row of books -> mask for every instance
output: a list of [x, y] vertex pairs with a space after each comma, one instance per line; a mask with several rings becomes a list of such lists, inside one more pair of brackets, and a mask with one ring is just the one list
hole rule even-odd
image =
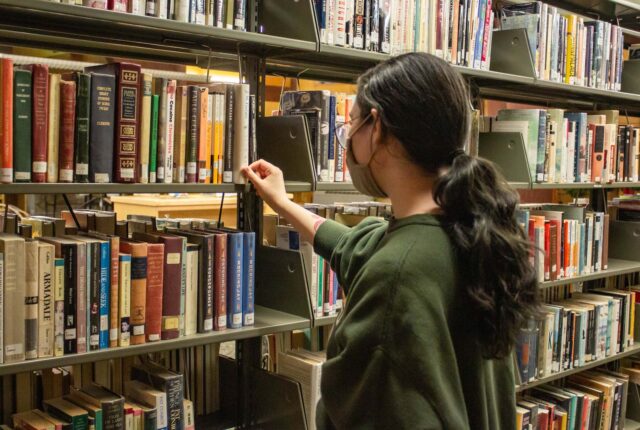
[[538, 78], [558, 82], [608, 90], [620, 91], [622, 74], [624, 41], [622, 28], [603, 21], [589, 20], [577, 15], [564, 12], [555, 7], [539, 1], [509, 4], [500, 9], [500, 25], [502, 29], [525, 29], [527, 34], [535, 70]]
[[247, 31], [247, 0], [48, 0], [57, 3], [70, 4], [137, 15], [156, 17], [162, 19], [169, 19], [173, 20], [242, 31]]
[[598, 289], [585, 293], [573, 293], [570, 298], [543, 305], [543, 316], [537, 321], [531, 320], [526, 328], [522, 330], [516, 343], [517, 379], [523, 384], [560, 372], [583, 366], [587, 363], [617, 354], [626, 350], [634, 344], [635, 335], [637, 293], [640, 287], [632, 287], [631, 291], [612, 289]]
[[195, 428], [195, 415], [192, 401], [184, 397], [184, 376], [173, 372], [153, 362], [133, 365], [130, 375], [124, 383], [124, 396], [96, 383], [85, 384], [81, 388], [71, 387], [69, 392], [60, 397], [42, 399], [42, 410], [37, 409], [17, 412], [12, 418], [15, 429], [54, 430], [90, 430], [154, 430], [159, 429], [186, 430]]
[[616, 197], [611, 201], [611, 205], [609, 207], [609, 211], [612, 215], [613, 219], [621, 221], [640, 222], [640, 194], [629, 194]]
[[347, 182], [351, 180], [346, 161], [346, 148], [339, 142], [345, 142], [348, 131], [348, 125], [341, 127], [346, 122], [350, 111], [355, 102], [355, 95], [348, 95], [344, 93], [333, 93], [328, 90], [318, 90], [314, 91], [285, 91], [281, 98], [279, 114], [286, 116], [295, 115], [302, 115], [306, 118], [314, 170], [314, 174], [318, 181], [329, 182]]
[[627, 399], [635, 395], [640, 372], [636, 367], [638, 363], [634, 361], [632, 367], [623, 367], [616, 371], [600, 368], [569, 376], [563, 385], [559, 386], [547, 384], [529, 390], [517, 398], [515, 430], [529, 430], [574, 429], [595, 430], [602, 429], [621, 430], [625, 428], [625, 418], [627, 414]]
[[[214, 222], [202, 221], [170, 227], [155, 228], [148, 222], [134, 221], [115, 223], [115, 213], [100, 214], [101, 221], [90, 211], [76, 211], [81, 231], [74, 227], [66, 231], [63, 220], [42, 217], [30, 217], [18, 223], [20, 236], [10, 229], [16, 226], [9, 218], [2, 221], [7, 232], [0, 234], [0, 278], [3, 282], [0, 339], [4, 351], [0, 362], [8, 363], [29, 359], [57, 356], [163, 340], [229, 328], [254, 325], [255, 233], [219, 228]], [[75, 225], [71, 214], [64, 213], [65, 222]], [[13, 324], [17, 320], [26, 320], [25, 324]]]
[[481, 69], [489, 69], [494, 16], [491, 0], [399, 0], [394, 2], [378, 0], [369, 1], [357, 0], [315, 0], [321, 42], [329, 45], [342, 46], [394, 55], [415, 51], [428, 52], [455, 64]]
[[[314, 252], [312, 244], [300, 240], [299, 234], [292, 226], [285, 224], [275, 225], [275, 246], [279, 248], [299, 251], [302, 256], [313, 312], [316, 317], [333, 316], [343, 308], [344, 292], [339, 283], [337, 275], [331, 268], [329, 262]], [[334, 220], [341, 223], [352, 226], [367, 216], [386, 217], [390, 212], [390, 207], [386, 204], [374, 202], [335, 204], [331, 205], [319, 204], [304, 204], [306, 209], [324, 218]]]
[[640, 176], [640, 128], [629, 125], [618, 125], [619, 112], [614, 110], [591, 112], [567, 112], [562, 109], [504, 109], [499, 111], [496, 117], [482, 117], [480, 130], [487, 132], [520, 132], [524, 142], [531, 176], [534, 181], [540, 183], [586, 183], [637, 182]]
[[83, 72], [63, 73], [50, 73], [48, 66], [39, 64], [23, 67], [14, 66], [11, 59], [3, 57], [0, 61], [0, 93], [2, 114], [0, 118], [0, 180], [5, 183], [16, 182], [175, 183], [244, 183], [239, 169], [254, 159], [255, 143], [255, 103], [247, 84], [177, 85], [176, 80], [157, 78], [142, 72], [140, 65], [130, 63], [117, 63], [88, 67]]
[[516, 212], [518, 222], [527, 234], [534, 247], [530, 259], [536, 270], [538, 281], [553, 281], [559, 279], [567, 279], [608, 269], [609, 220], [611, 216], [607, 213], [588, 211], [585, 207], [569, 205], [549, 204], [539, 205], [521, 205]]

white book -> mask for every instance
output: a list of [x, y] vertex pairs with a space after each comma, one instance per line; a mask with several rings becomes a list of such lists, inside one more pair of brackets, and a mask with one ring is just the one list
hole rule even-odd
[[234, 127], [233, 158], [232, 162], [233, 168], [233, 183], [240, 184], [245, 184], [245, 179], [241, 172], [241, 168], [249, 164], [249, 146], [250, 96], [250, 89], [248, 84], [237, 84], [233, 86], [235, 106], [233, 121]]
[[157, 156], [156, 181], [163, 184], [165, 177], [165, 164], [167, 131], [167, 89], [169, 81], [168, 79], [162, 78], [160, 81], [158, 122], [157, 141]]
[[54, 271], [55, 249], [54, 245], [43, 242], [38, 242], [38, 278], [39, 296], [38, 300], [39, 304], [38, 331], [38, 358], [49, 357], [54, 356], [54, 314], [55, 310], [54, 295]]
[[489, 70], [490, 68], [491, 51], [492, 45], [493, 34], [494, 32], [491, 26], [494, 20], [494, 11], [490, 11], [490, 21], [489, 27], [485, 30], [489, 32], [488, 33], [487, 54], [485, 59], [481, 61], [481, 67], [480, 65], [481, 70]]
[[38, 308], [39, 289], [38, 282], [38, 272], [39, 260], [38, 241], [34, 240], [27, 240], [25, 243], [25, 289], [25, 356], [26, 360], [38, 358], [38, 325], [39, 321]]
[[58, 182], [58, 167], [59, 147], [60, 101], [60, 84], [61, 78], [60, 74], [50, 74], [49, 77], [48, 135], [47, 156], [46, 166], [47, 176], [47, 182], [52, 183]]
[[301, 354], [299, 355], [294, 352], [289, 352], [285, 353], [278, 353], [278, 366], [277, 373], [292, 378], [300, 383], [304, 405], [309, 425], [309, 430], [315, 430], [316, 407], [321, 395], [320, 385], [322, 368], [322, 362]]
[[545, 75], [545, 71], [547, 50], [547, 16], [548, 6], [546, 3], [542, 3], [540, 10], [539, 19], [539, 25], [538, 44], [539, 42], [538, 51], [538, 64], [536, 64], [538, 73], [538, 77], [543, 79]]
[[174, 143], [175, 113], [176, 83], [175, 79], [167, 81], [166, 102], [166, 128], [164, 131], [165, 136], [164, 159], [164, 183], [173, 183], [173, 165]]
[[586, 232], [587, 236], [586, 241], [586, 245], [587, 249], [585, 265], [586, 273], [590, 273], [594, 271], [593, 262], [593, 241], [595, 228], [594, 223], [594, 217], [593, 213], [586, 214], [587, 224], [587, 228]]
[[325, 30], [326, 38], [326, 43], [330, 45], [334, 45], [335, 28], [336, 0], [326, 0], [326, 32]]
[[140, 180], [141, 183], [149, 183], [149, 177], [148, 170], [149, 162], [150, 140], [151, 114], [152, 78], [152, 75], [147, 73], [142, 73], [142, 109], [141, 118], [142, 124], [140, 128], [140, 151], [139, 158]]
[[125, 395], [133, 399], [133, 400], [150, 406], [156, 408], [157, 412], [157, 429], [159, 430], [168, 428], [168, 417], [167, 398], [166, 393], [155, 389], [145, 384], [138, 381], [125, 381]]
[[[344, 46], [353, 47], [353, 29], [354, 7], [354, 1], [346, 0], [345, 5], [345, 21], [344, 25], [345, 31], [345, 39]], [[347, 35], [347, 27], [350, 33]]]
[[156, 16], [163, 19], [167, 19], [167, 1], [169, 0], [158, 0], [157, 3]]
[[192, 251], [187, 251], [186, 290], [185, 315], [185, 336], [194, 335], [197, 331], [197, 304], [198, 296], [197, 292], [198, 288], [198, 249], [194, 247]]

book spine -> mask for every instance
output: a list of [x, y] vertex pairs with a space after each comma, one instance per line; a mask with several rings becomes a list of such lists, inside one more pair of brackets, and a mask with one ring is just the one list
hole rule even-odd
[[179, 0], [176, 9], [176, 14], [175, 18], [177, 21], [184, 22], [189, 22], [189, 8], [190, 2], [185, 0]]
[[540, 110], [539, 120], [538, 125], [538, 130], [537, 137], [538, 137], [537, 148], [536, 179], [537, 182], [543, 182], [545, 169], [544, 168], [545, 161], [546, 143], [546, 111]]
[[173, 163], [174, 141], [175, 113], [176, 85], [176, 80], [169, 80], [167, 84], [166, 103], [167, 103], [166, 112], [166, 120], [164, 156], [164, 183], [173, 183]]
[[242, 235], [244, 236], [243, 257], [243, 297], [242, 301], [243, 321], [243, 326], [250, 326], [254, 324], [255, 317], [254, 312], [255, 269], [255, 232], [246, 232]]
[[200, 131], [199, 132], [200, 118], [199, 113], [201, 101], [199, 88], [195, 86], [189, 86], [189, 105], [188, 128], [188, 136], [186, 156], [186, 182], [191, 183], [195, 183], [197, 180], [198, 158], [198, 147]]
[[235, 0], [234, 21], [234, 29], [241, 31], [246, 31], [246, 15], [247, 3], [246, 5], [247, 0]]
[[6, 364], [25, 360], [25, 324], [15, 324], [25, 319], [25, 265], [23, 256], [25, 255], [25, 243], [23, 239], [18, 240], [4, 240], [4, 250], [3, 248], [4, 259], [2, 267], [3, 271], [3, 295], [4, 307], [7, 311], [3, 315], [3, 341], [4, 347], [2, 353], [4, 357], [2, 361]]
[[165, 183], [165, 163], [167, 131], [167, 124], [168, 96], [167, 92], [169, 83], [169, 79], [161, 78], [160, 83], [159, 106], [159, 113], [157, 145], [157, 172], [156, 177], [158, 183]]
[[60, 81], [60, 139], [58, 168], [58, 182], [73, 182], [74, 164], [74, 146], [76, 99], [76, 83], [71, 81]]
[[[32, 73], [28, 70], [14, 70], [14, 86], [13, 95], [14, 99], [13, 108], [13, 148], [15, 179], [16, 182], [29, 182], [31, 178], [31, 143], [32, 121]], [[1, 118], [7, 114], [3, 106], [0, 107], [2, 109]], [[4, 75], [2, 68], [0, 65], [0, 74]], [[0, 119], [2, 126], [4, 128], [4, 120]], [[1, 89], [3, 100], [5, 91]], [[5, 130], [0, 130], [4, 137]]]
[[335, 25], [334, 38], [334, 42], [336, 46], [346, 46], [346, 34], [345, 30], [346, 20], [346, 4], [348, 0], [336, 0], [335, 3], [334, 19]]
[[131, 339], [131, 344], [141, 344], [145, 342], [146, 306], [147, 267], [147, 257], [146, 252], [142, 252], [137, 248], [133, 248], [131, 262], [131, 330], [132, 334]]
[[[186, 310], [187, 292], [187, 254], [188, 244], [185, 239], [182, 243], [181, 256], [182, 260], [181, 269], [180, 296], [179, 326], [180, 336], [184, 336], [186, 328], [186, 321], [185, 314]], [[191, 309], [195, 309], [197, 316], [197, 304]], [[197, 292], [196, 294], [196, 301], [197, 299]], [[196, 287], [197, 291], [197, 284]]]
[[109, 294], [110, 298], [109, 325], [109, 347], [118, 347], [119, 320], [119, 297], [120, 293], [119, 258], [119, 236], [114, 236], [110, 238], [110, 289]]
[[357, 49], [364, 49], [365, 35], [366, 28], [365, 27], [365, 0], [355, 0], [354, 12], [353, 35], [353, 47]]
[[249, 130], [250, 110], [249, 106], [250, 102], [249, 88], [249, 84], [238, 84], [233, 87], [235, 108], [233, 114], [233, 149], [232, 164], [233, 182], [237, 184], [244, 184], [245, 180], [241, 172], [241, 168], [249, 164]]
[[198, 137], [197, 171], [197, 182], [202, 183], [208, 182], [207, 161], [209, 154], [210, 145], [209, 144], [209, 139], [207, 139], [208, 127], [208, 113], [209, 105], [208, 88], [199, 88], [199, 106], [198, 114], [199, 118]]
[[85, 353], [87, 349], [87, 304], [89, 291], [87, 288], [88, 283], [87, 272], [87, 248], [86, 244], [77, 244], [76, 284], [77, 298], [75, 311], [76, 313], [77, 335], [77, 353]]
[[139, 65], [127, 63], [120, 63], [118, 72], [116, 128], [114, 182], [131, 183], [136, 182], [137, 159], [140, 136], [141, 75], [141, 69]]
[[206, 139], [205, 143], [206, 147], [206, 157], [205, 164], [206, 182], [209, 183], [214, 183], [213, 176], [213, 149], [214, 141], [213, 137], [215, 108], [215, 94], [209, 92], [207, 99], [208, 108], [207, 109], [207, 122]]
[[75, 165], [75, 182], [89, 182], [89, 155], [90, 117], [91, 101], [90, 97], [91, 93], [91, 74], [80, 73], [76, 74], [77, 82], [76, 114], [74, 159]]
[[163, 265], [164, 277], [164, 288], [161, 306], [162, 306], [162, 314], [161, 335], [162, 339], [174, 339], [179, 337], [180, 333], [180, 319], [182, 284], [182, 269], [183, 247], [186, 241], [182, 238], [173, 238], [164, 240], [165, 254]]
[[176, 120], [174, 138], [174, 149], [173, 172], [174, 178], [177, 183], [185, 183], [186, 152], [188, 108], [188, 86], [178, 86], [176, 90]]
[[34, 359], [38, 357], [38, 300], [39, 296], [38, 277], [38, 268], [39, 264], [38, 251], [38, 242], [34, 240], [28, 240], [25, 244], [25, 341], [25, 359]]
[[215, 23], [215, 27], [222, 28], [224, 27], [224, 23], [225, 11], [226, 0], [214, 0], [215, 2], [214, 8], [215, 18], [214, 16]]
[[0, 173], [0, 182], [7, 183], [13, 182], [14, 160], [14, 112], [14, 74], [13, 63], [11, 59], [3, 58], [0, 61], [0, 96], [2, 100], [0, 100], [0, 144], [2, 148], [1, 152]]
[[233, 183], [233, 157], [235, 132], [234, 125], [234, 111], [236, 108], [235, 92], [232, 87], [228, 87], [226, 94], [226, 113], [224, 131], [225, 129], [224, 142], [224, 151], [223, 155], [224, 159], [223, 166], [223, 183]]
[[152, 75], [148, 73], [142, 73], [142, 94], [140, 136], [140, 145], [138, 153], [139, 154], [138, 173], [139, 181], [142, 183], [149, 183], [149, 158], [150, 144], [151, 122], [151, 108], [152, 86]]
[[150, 135], [149, 158], [149, 183], [157, 183], [157, 168], [158, 140], [159, 101], [159, 95], [153, 95], [151, 99], [151, 126]]
[[187, 252], [186, 283], [186, 298], [184, 315], [185, 323], [184, 335], [189, 336], [197, 333], [198, 280], [198, 250], [197, 246], [190, 247]]
[[49, 107], [48, 111], [49, 117], [47, 139], [47, 182], [58, 182], [58, 156], [60, 141], [60, 75], [56, 73], [49, 74]]
[[124, 398], [120, 397], [118, 400], [101, 402], [102, 413], [103, 417], [103, 430], [120, 430], [125, 428], [124, 405]]
[[38, 248], [38, 278], [39, 298], [38, 319], [39, 323], [38, 330], [38, 358], [50, 357], [54, 355], [54, 253], [55, 251], [53, 245], [43, 243], [39, 243]]
[[116, 87], [115, 76], [93, 73], [91, 79], [90, 137], [89, 151], [90, 157], [89, 169], [90, 181], [97, 183], [108, 183], [112, 182], [113, 166], [115, 125]]
[[49, 125], [49, 68], [41, 64], [36, 64], [32, 66], [33, 88], [32, 143], [31, 158], [32, 156], [31, 177], [31, 182], [46, 182], [47, 178], [47, 144]]
[[214, 293], [215, 297], [214, 316], [214, 330], [222, 330], [226, 329], [227, 323], [227, 243], [228, 239], [226, 234], [216, 234], [215, 239], [215, 282]]
[[111, 309], [110, 308], [111, 271], [110, 264], [112, 258], [111, 253], [110, 244], [107, 240], [100, 243], [100, 271], [99, 278], [100, 282], [99, 319], [99, 349], [108, 348], [110, 344], [110, 331], [109, 318]]
[[54, 354], [56, 357], [64, 355], [65, 343], [65, 320], [64, 316], [65, 296], [65, 262], [64, 258], [55, 258], [54, 261]]
[[131, 302], [131, 254], [119, 254], [119, 313], [119, 320], [118, 346], [122, 347], [130, 345]]
[[89, 331], [88, 335], [89, 345], [89, 350], [98, 350], [100, 347], [100, 327], [101, 297], [101, 270], [100, 266], [101, 262], [101, 251], [99, 243], [86, 243], [87, 253], [87, 291], [88, 295], [87, 308], [87, 326]]
[[148, 252], [147, 261], [147, 280], [146, 303], [146, 319], [145, 324], [146, 340], [150, 343], [161, 339], [163, 317], [163, 285], [165, 285], [165, 278], [166, 274], [163, 268], [163, 263], [165, 256], [165, 245], [158, 243], [147, 243]]
[[330, 103], [328, 123], [328, 151], [329, 173], [329, 180], [333, 182], [337, 182], [336, 173], [336, 165], [337, 151], [335, 139], [336, 107], [336, 96], [330, 96]]
[[78, 262], [77, 247], [70, 245], [62, 245], [62, 253], [61, 255], [64, 259], [64, 270], [65, 274], [64, 279], [64, 354], [72, 354], [78, 352], [77, 345], [78, 325], [76, 313], [76, 304], [78, 300], [77, 280]]
[[238, 328], [242, 327], [242, 300], [243, 294], [242, 290], [243, 272], [243, 234], [228, 234], [227, 275], [227, 328]]

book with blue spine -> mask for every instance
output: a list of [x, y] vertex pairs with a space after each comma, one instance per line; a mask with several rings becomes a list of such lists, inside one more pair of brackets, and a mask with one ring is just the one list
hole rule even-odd
[[227, 328], [242, 328], [242, 321], [243, 275], [243, 242], [244, 236], [242, 232], [227, 231], [227, 313]]
[[109, 322], [110, 306], [110, 301], [111, 269], [110, 265], [111, 255], [111, 249], [109, 240], [101, 242], [100, 261], [100, 349], [108, 348], [110, 339], [109, 330], [110, 326]]
[[584, 222], [579, 225], [580, 231], [579, 252], [579, 274], [586, 274], [586, 239], [587, 238], [586, 233], [586, 226]]
[[255, 232], [243, 232], [243, 273], [242, 304], [243, 326], [250, 326], [254, 324], [255, 316], [255, 308], [254, 304], [255, 300]]

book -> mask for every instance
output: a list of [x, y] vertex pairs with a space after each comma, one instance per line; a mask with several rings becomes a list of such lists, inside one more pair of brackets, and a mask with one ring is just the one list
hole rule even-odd
[[243, 267], [242, 304], [243, 326], [250, 326], [254, 324], [255, 318], [255, 314], [254, 303], [255, 299], [254, 295], [255, 285], [255, 232], [244, 232], [243, 245]]
[[89, 429], [89, 425], [88, 412], [85, 410], [61, 398], [60, 398], [45, 400], [44, 403], [44, 408], [46, 412], [59, 419], [71, 423], [74, 430], [80, 430]]
[[[60, 80], [60, 129], [59, 133], [60, 139], [58, 166], [58, 182], [74, 182], [74, 176], [75, 158], [74, 154], [76, 113], [76, 82]], [[58, 108], [56, 107], [50, 107], [50, 112]]]
[[124, 383], [126, 397], [156, 409], [156, 425], [158, 430], [167, 429], [169, 428], [168, 421], [168, 413], [167, 394], [162, 390], [156, 389], [153, 387], [137, 380], [131, 380]]
[[233, 183], [240, 184], [245, 184], [245, 179], [241, 172], [241, 168], [249, 164], [249, 134], [250, 112], [250, 90], [248, 84], [238, 84], [233, 86], [234, 98], [233, 125], [233, 139], [232, 161]]
[[2, 146], [0, 161], [0, 182], [9, 183], [13, 181], [14, 159], [14, 126], [13, 122], [14, 96], [14, 73], [13, 60], [3, 57], [0, 61], [0, 96], [3, 100], [0, 104], [0, 143]]
[[198, 309], [198, 281], [199, 277], [198, 273], [199, 255], [199, 245], [195, 244], [188, 244], [187, 249], [186, 291], [185, 313], [185, 326], [184, 335], [189, 336], [197, 333]]
[[185, 182], [192, 183], [197, 182], [198, 172], [198, 160], [199, 152], [200, 132], [199, 127], [201, 126], [200, 119], [200, 111], [202, 102], [200, 88], [196, 86], [188, 86], [188, 107], [187, 111], [188, 115], [188, 126], [186, 148], [186, 165]]
[[25, 360], [25, 324], [15, 324], [15, 321], [25, 321], [25, 299], [26, 295], [25, 274], [25, 261], [23, 257], [25, 253], [25, 239], [16, 236], [0, 232], [0, 242], [1, 270], [3, 278], [3, 321], [2, 344], [3, 348], [2, 359], [5, 364]]
[[43, 242], [36, 242], [38, 247], [38, 287], [39, 291], [38, 306], [38, 358], [52, 357], [54, 354], [54, 319], [55, 305], [54, 290], [55, 286], [54, 281], [54, 271], [55, 249], [53, 245]]
[[186, 165], [187, 126], [188, 122], [189, 98], [188, 86], [177, 86], [176, 91], [176, 115], [174, 141], [174, 179], [179, 183], [184, 183], [186, 179], [185, 175], [187, 166]]
[[[65, 347], [65, 320], [64, 316], [65, 308], [65, 262], [64, 258], [54, 258], [54, 304], [55, 308], [54, 313], [54, 354], [56, 357], [64, 355]], [[55, 246], [54, 248], [54, 257], [55, 255]]]
[[[48, 81], [47, 94], [48, 100], [45, 101], [48, 105], [46, 113], [47, 117], [47, 124], [42, 128], [42, 132], [46, 134], [47, 141], [44, 162], [47, 164], [42, 167], [46, 167], [46, 182], [53, 183], [57, 183], [59, 178], [58, 163], [59, 159], [60, 125], [60, 92], [61, 74], [49, 74], [47, 77]], [[34, 89], [37, 75], [34, 69], [33, 75], [34, 79]], [[33, 136], [34, 145], [37, 138], [34, 129]], [[33, 151], [33, 160], [35, 163], [35, 145]], [[32, 169], [32, 173], [35, 173], [35, 165]], [[35, 99], [34, 100], [34, 109], [36, 108]]]
[[[32, 80], [31, 71], [24, 69], [14, 69], [13, 108], [13, 154], [14, 178], [16, 182], [29, 182], [31, 178], [31, 147], [32, 125]], [[0, 82], [4, 82], [3, 78], [0, 76]], [[3, 142], [3, 147], [7, 145]]]
[[131, 327], [131, 336], [130, 341], [132, 345], [145, 343], [146, 305], [147, 273], [147, 243], [133, 242], [125, 240], [121, 240], [120, 245], [120, 252], [131, 255], [131, 297], [130, 301], [131, 311], [130, 319]]
[[113, 148], [115, 131], [116, 99], [116, 79], [114, 74], [107, 74], [91, 71], [90, 116], [89, 134], [90, 138], [89, 143], [89, 181], [97, 183], [111, 183], [113, 178]]
[[133, 236], [134, 239], [146, 242], [147, 252], [147, 269], [146, 302], [145, 333], [147, 342], [157, 341], [161, 339], [163, 306], [163, 290], [165, 283], [164, 263], [165, 253], [165, 245], [154, 241], [147, 240], [147, 237], [141, 237], [142, 233], [135, 232]]
[[[25, 243], [25, 307], [25, 359], [32, 359], [38, 358], [38, 321], [38, 300], [39, 296], [38, 277], [39, 257], [38, 246], [38, 242], [29, 238]], [[17, 258], [22, 258], [22, 256], [17, 256]]]
[[142, 96], [141, 105], [139, 150], [138, 177], [140, 183], [149, 183], [149, 159], [151, 127], [152, 103], [152, 75], [148, 73], [142, 73], [141, 82], [141, 87]]
[[118, 301], [119, 305], [118, 320], [119, 325], [118, 336], [118, 346], [122, 347], [130, 345], [131, 307], [131, 255], [129, 254], [119, 253], [119, 296]]
[[165, 393], [167, 401], [167, 428], [170, 430], [178, 430], [182, 428], [184, 421], [183, 401], [184, 399], [184, 386], [183, 375], [172, 372], [154, 363], [149, 362], [144, 364], [133, 366], [131, 372], [132, 379], [142, 382], [147, 383], [154, 388]]
[[158, 141], [159, 101], [159, 96], [154, 94], [151, 98], [151, 122], [150, 133], [149, 156], [149, 183], [157, 183], [157, 165]]
[[211, 150], [208, 137], [208, 115], [209, 103], [208, 90], [205, 86], [198, 89], [199, 93], [198, 130], [198, 137], [197, 172], [197, 182], [202, 183], [207, 183], [210, 179], [210, 175], [207, 166]]
[[99, 406], [102, 410], [103, 420], [103, 430], [118, 430], [123, 428], [124, 418], [124, 398], [121, 396], [103, 387], [95, 384], [86, 385], [80, 389], [79, 395], [95, 406]]
[[91, 126], [90, 122], [91, 104], [91, 93], [92, 89], [91, 82], [91, 75], [86, 73], [78, 72], [73, 74], [77, 87], [75, 135], [74, 158], [75, 169], [74, 167], [75, 182], [89, 182], [90, 142], [90, 138]]

